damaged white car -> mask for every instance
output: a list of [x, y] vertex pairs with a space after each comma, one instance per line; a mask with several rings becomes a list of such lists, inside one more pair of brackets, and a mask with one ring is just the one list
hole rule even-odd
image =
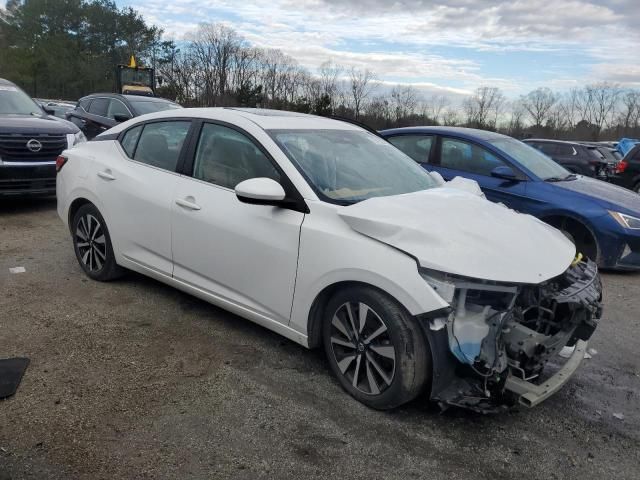
[[[323, 346], [338, 381], [356, 399], [376, 409], [393, 408], [425, 392], [442, 406], [455, 405], [487, 412], [514, 404], [535, 405], [557, 391], [575, 371], [601, 315], [601, 285], [595, 264], [582, 258], [563, 234], [539, 220], [485, 200], [474, 182], [458, 180], [444, 184], [384, 140], [351, 124], [312, 116], [264, 110], [222, 109], [183, 109], [142, 116], [122, 124], [58, 157], [58, 215], [68, 224], [79, 263], [87, 275], [96, 280], [111, 280], [131, 268], [245, 317], [309, 348]], [[544, 366], [567, 345], [574, 347], [573, 356], [549, 376]]]

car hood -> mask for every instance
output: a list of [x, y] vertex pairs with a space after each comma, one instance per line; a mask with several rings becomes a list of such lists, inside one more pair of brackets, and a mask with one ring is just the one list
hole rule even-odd
[[567, 181], [553, 182], [552, 185], [561, 188], [582, 194], [592, 199], [601, 203], [605, 203], [607, 208], [619, 211], [628, 211], [636, 214], [640, 213], [640, 195], [627, 189], [599, 180], [579, 175], [576, 179]]
[[69, 134], [76, 133], [80, 130], [71, 122], [53, 116], [45, 115], [40, 116], [26, 115], [0, 115], [0, 132], [5, 133], [36, 133], [59, 134]]
[[394, 196], [372, 198], [341, 209], [338, 215], [355, 231], [392, 246], [416, 258], [421, 267], [473, 278], [502, 282], [536, 284], [562, 274], [569, 267], [575, 256], [575, 247], [561, 232], [531, 216], [517, 213], [501, 204], [492, 203], [474, 194], [448, 187], [440, 187], [418, 192]]

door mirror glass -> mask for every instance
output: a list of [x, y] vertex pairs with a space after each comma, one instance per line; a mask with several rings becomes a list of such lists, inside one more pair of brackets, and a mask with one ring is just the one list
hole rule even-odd
[[285, 192], [282, 186], [273, 179], [261, 177], [262, 178], [253, 178], [240, 182], [235, 188], [235, 193], [239, 200], [245, 203], [268, 205], [276, 205], [285, 199]]
[[520, 180], [512, 168], [508, 166], [499, 166], [494, 168], [491, 172], [491, 176], [497, 178], [513, 181], [517, 181]]

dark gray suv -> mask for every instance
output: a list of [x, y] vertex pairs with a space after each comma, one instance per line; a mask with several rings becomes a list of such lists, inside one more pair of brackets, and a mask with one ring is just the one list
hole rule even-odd
[[570, 171], [574, 173], [605, 180], [611, 177], [615, 168], [615, 162], [609, 162], [596, 146], [575, 142], [545, 139], [525, 139], [524, 142], [536, 148]]
[[179, 105], [163, 98], [137, 95], [127, 95], [108, 93], [98, 93], [81, 98], [74, 109], [66, 113], [66, 117], [80, 128], [89, 140], [106, 130], [122, 122], [141, 115], [170, 109], [183, 108]]
[[63, 119], [57, 118], [41, 107], [14, 83], [0, 78], [0, 197], [14, 195], [51, 195], [55, 193], [56, 181], [56, 159], [62, 151], [86, 139], [78, 127]]

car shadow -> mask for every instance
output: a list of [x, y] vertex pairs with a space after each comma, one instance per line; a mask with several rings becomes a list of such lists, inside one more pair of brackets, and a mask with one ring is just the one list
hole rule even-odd
[[4, 198], [0, 197], [0, 215], [9, 215], [26, 214], [53, 210], [56, 209], [57, 204], [55, 196], [47, 196], [45, 197], [14, 197]]

